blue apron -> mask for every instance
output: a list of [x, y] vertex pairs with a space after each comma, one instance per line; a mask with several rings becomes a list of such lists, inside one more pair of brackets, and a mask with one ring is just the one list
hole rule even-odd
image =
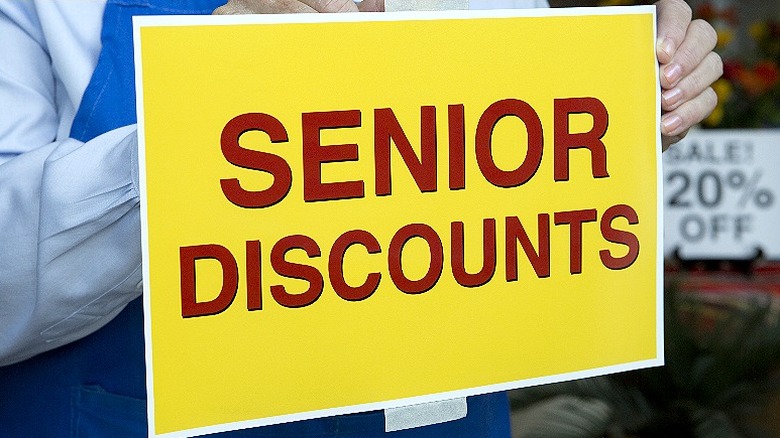
[[[14, 365], [0, 368], [0, 438], [57, 437], [100, 438], [144, 437], [147, 433], [142, 300], [138, 298], [131, 303], [114, 320], [96, 332], [80, 340]], [[71, 137], [87, 141], [101, 134], [136, 122], [131, 16], [135, 15], [208, 14], [225, 0], [108, 0], [103, 19], [102, 48], [96, 69], [86, 90], [72, 127]], [[510, 437], [508, 401], [504, 393], [469, 398], [467, 418], [446, 423], [391, 433], [384, 433], [384, 414], [380, 411], [318, 419], [212, 435], [222, 437], [260, 437], [441, 438]]]

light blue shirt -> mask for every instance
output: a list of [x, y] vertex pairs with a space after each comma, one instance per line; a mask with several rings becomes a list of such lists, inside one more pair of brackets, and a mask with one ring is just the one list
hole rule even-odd
[[94, 1], [55, 2], [50, 0], [12, 2], [5, 0], [0, 3], [0, 99], [3, 104], [0, 115], [0, 195], [0, 234], [4, 246], [0, 254], [0, 365], [12, 363], [83, 337], [110, 321], [127, 303], [141, 293], [139, 200], [137, 191], [135, 127], [131, 126], [112, 131], [85, 144], [67, 137], [71, 123], [98, 56], [103, 3]]

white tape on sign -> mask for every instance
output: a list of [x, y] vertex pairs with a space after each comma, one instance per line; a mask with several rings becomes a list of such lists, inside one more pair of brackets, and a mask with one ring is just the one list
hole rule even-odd
[[385, 431], [390, 432], [420, 427], [452, 421], [464, 418], [467, 414], [467, 404], [466, 397], [448, 400], [388, 409], [385, 410]]

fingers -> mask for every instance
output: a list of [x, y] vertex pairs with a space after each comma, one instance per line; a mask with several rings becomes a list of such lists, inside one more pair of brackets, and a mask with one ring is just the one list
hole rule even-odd
[[685, 39], [687, 29], [691, 21], [692, 13], [690, 6], [685, 2], [681, 0], [659, 0], [656, 4], [658, 13], [657, 22], [657, 53], [658, 59], [661, 64], [668, 64], [672, 59], [678, 47], [682, 44]]
[[699, 95], [683, 103], [676, 110], [666, 113], [661, 120], [661, 131], [662, 135], [673, 137], [684, 134], [690, 127], [700, 122], [713, 111], [717, 103], [717, 96], [712, 88], [707, 88]]
[[710, 24], [702, 20], [692, 20], [691, 8], [682, 0], [659, 0], [656, 4], [658, 13], [657, 22], [658, 39], [656, 49], [657, 57], [660, 64], [660, 79], [662, 91], [662, 109], [665, 113], [661, 120], [661, 130], [664, 150], [671, 144], [683, 138], [691, 127], [700, 122], [710, 114], [717, 104], [717, 96], [710, 86], [722, 75], [723, 65], [720, 56], [713, 52], [717, 41], [717, 34]]
[[717, 35], [714, 29], [706, 22], [702, 20], [694, 20], [688, 25], [685, 39], [676, 50], [671, 60], [661, 68], [661, 84], [662, 88], [667, 89], [674, 87], [681, 79], [686, 77], [697, 68], [714, 49], [717, 41]]
[[358, 8], [352, 0], [300, 0], [300, 1], [318, 12], [336, 13], [347, 12], [358, 12]]
[[213, 14], [218, 15], [258, 14], [302, 13], [307, 12], [316, 12], [314, 9], [299, 1], [295, 0], [230, 0], [224, 5], [219, 7], [213, 11]]
[[[356, 12], [359, 10], [357, 5], [351, 0], [229, 0], [228, 3], [215, 9], [213, 13], [218, 15], [239, 14], [267, 14], [290, 13], [319, 12]], [[364, 10], [371, 11], [379, 11], [384, 9], [384, 0], [365, 0], [366, 5]]]
[[694, 98], [703, 92], [722, 75], [723, 69], [723, 63], [720, 56], [714, 52], [710, 52], [696, 68], [693, 72], [679, 81], [674, 87], [664, 90], [662, 94], [662, 109], [665, 111], [672, 111], [678, 108], [682, 103]]
[[384, 12], [385, 9], [384, 0], [364, 0], [357, 4], [358, 8], [361, 12]]

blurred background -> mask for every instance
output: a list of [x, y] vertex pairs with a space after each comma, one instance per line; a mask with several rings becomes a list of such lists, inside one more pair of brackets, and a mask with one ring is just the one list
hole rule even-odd
[[[683, 141], [664, 154], [665, 338], [666, 367], [512, 391], [514, 437], [780, 437], [780, 199], [780, 51], [780, 0], [689, 0], [695, 18], [705, 18], [718, 31], [718, 51], [724, 61], [724, 77], [713, 86], [720, 99], [716, 111]], [[578, 5], [601, 6], [653, 4], [649, 1], [609, 0], [579, 1], [549, 0], [554, 8]]]

